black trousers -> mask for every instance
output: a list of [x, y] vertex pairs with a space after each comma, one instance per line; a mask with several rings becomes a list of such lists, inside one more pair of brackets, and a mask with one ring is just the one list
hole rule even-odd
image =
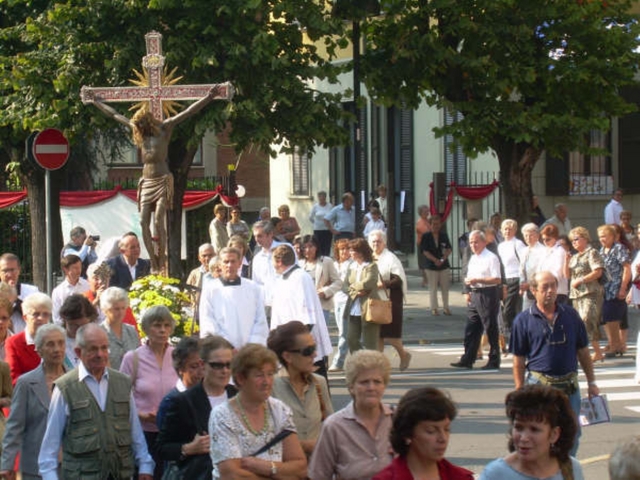
[[470, 302], [468, 310], [468, 318], [465, 330], [464, 347], [465, 351], [460, 361], [465, 364], [471, 365], [475, 362], [483, 331], [487, 334], [490, 346], [489, 358], [488, 364], [498, 367], [500, 364], [500, 352], [498, 336], [498, 323], [497, 319], [500, 308], [500, 303], [497, 287], [487, 287], [476, 291], [472, 291], [470, 295]]
[[503, 302], [502, 313], [502, 332], [504, 335], [508, 345], [513, 321], [518, 313], [522, 312], [522, 298], [519, 293], [519, 287], [520, 285], [519, 278], [508, 278], [506, 282], [507, 288], [507, 295]]
[[329, 256], [331, 251], [332, 243], [332, 234], [330, 230], [314, 230], [314, 235], [318, 241], [319, 245], [319, 249], [318, 256]]

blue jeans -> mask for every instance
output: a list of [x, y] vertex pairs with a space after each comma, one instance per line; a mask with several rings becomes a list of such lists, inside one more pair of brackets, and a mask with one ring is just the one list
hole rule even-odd
[[348, 351], [347, 334], [348, 330], [349, 318], [344, 316], [344, 312], [346, 305], [346, 297], [344, 302], [335, 302], [334, 311], [335, 318], [339, 333], [337, 352], [333, 358], [332, 365], [341, 368], [343, 368]]
[[[568, 396], [571, 407], [574, 412], [577, 425], [576, 438], [575, 436], [574, 444], [570, 453], [571, 456], [575, 457], [579, 446], [579, 441], [581, 434], [581, 428], [579, 418], [581, 399], [580, 391], [578, 388], [575, 392]], [[528, 373], [525, 380], [525, 384], [540, 384], [541, 382]]]

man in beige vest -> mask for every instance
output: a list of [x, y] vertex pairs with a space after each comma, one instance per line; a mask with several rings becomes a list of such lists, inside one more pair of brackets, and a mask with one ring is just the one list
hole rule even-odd
[[[107, 367], [109, 355], [109, 342], [106, 332], [96, 324], [92, 323], [80, 328], [76, 335], [76, 354], [81, 360], [77, 367], [56, 380], [51, 401], [46, 431], [38, 460], [41, 475], [44, 480], [99, 478], [105, 480], [129, 480], [134, 474], [134, 466], [138, 467], [140, 480], [152, 480], [154, 463], [149, 453], [131, 394], [131, 382], [129, 377]], [[62, 447], [61, 473], [57, 471], [59, 447]]]

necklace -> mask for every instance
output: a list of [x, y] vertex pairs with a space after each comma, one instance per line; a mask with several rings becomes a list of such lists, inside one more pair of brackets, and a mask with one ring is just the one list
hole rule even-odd
[[267, 402], [265, 401], [263, 405], [264, 409], [264, 423], [262, 429], [258, 431], [254, 430], [247, 416], [244, 408], [240, 400], [240, 393], [235, 398], [240, 411], [240, 414], [243, 422], [249, 431], [255, 436], [259, 436], [267, 432], [269, 425], [269, 421], [267, 407]]

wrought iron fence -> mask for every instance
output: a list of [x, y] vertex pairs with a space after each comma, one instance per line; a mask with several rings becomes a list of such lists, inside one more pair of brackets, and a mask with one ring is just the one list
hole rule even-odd
[[[452, 278], [455, 282], [460, 280], [461, 264], [461, 257], [462, 253], [458, 246], [458, 240], [467, 230], [466, 223], [468, 219], [467, 214], [467, 201], [462, 198], [455, 196], [453, 206], [451, 212], [446, 222], [446, 228], [453, 247], [453, 253], [450, 258], [452, 271]], [[482, 214], [478, 220], [482, 220], [488, 223], [491, 217], [495, 213], [500, 213], [502, 208], [502, 193], [500, 188], [496, 188], [490, 195], [482, 200]], [[499, 177], [498, 172], [474, 172], [468, 175], [468, 183], [464, 186], [481, 186], [490, 184]]]

